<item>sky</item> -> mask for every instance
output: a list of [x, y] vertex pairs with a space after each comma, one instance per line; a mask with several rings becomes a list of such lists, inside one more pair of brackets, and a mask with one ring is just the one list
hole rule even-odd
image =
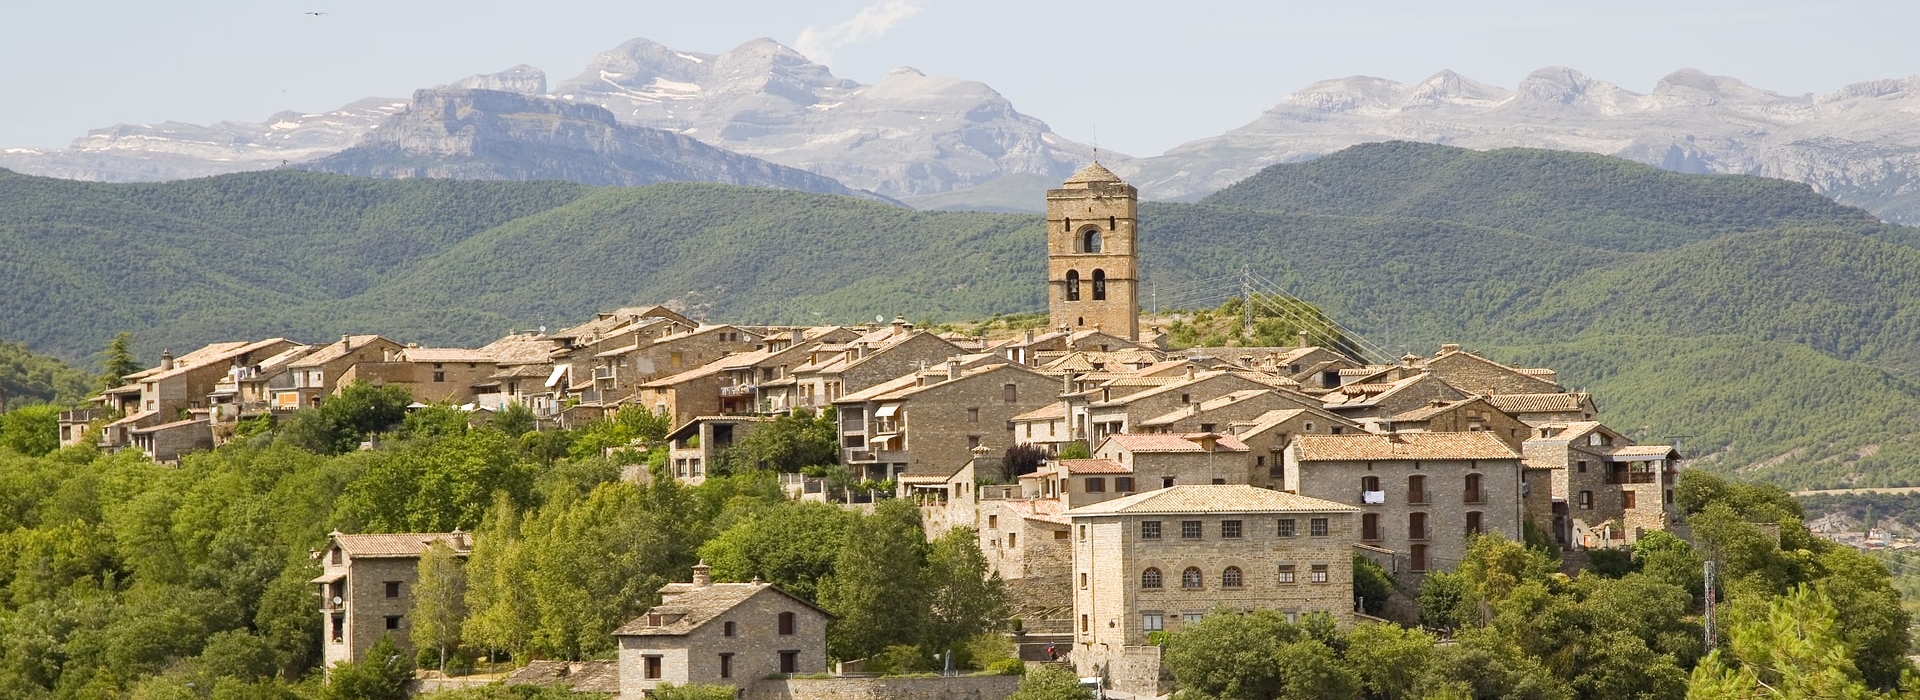
[[1243, 125], [1288, 94], [1318, 80], [1364, 74], [1412, 83], [1444, 69], [1507, 88], [1538, 67], [1567, 66], [1640, 93], [1677, 68], [1694, 68], [1785, 94], [1827, 92], [1850, 83], [1920, 74], [1920, 52], [1911, 51], [1911, 27], [1920, 26], [1920, 2], [1623, 0], [1598, 3], [1487, 0], [1334, 2], [1191, 0], [1060, 2], [1056, 0], [548, 0], [538, 3], [495, 0], [191, 0], [177, 4], [115, 0], [8, 0], [0, 13], [0, 147], [60, 147], [89, 130], [118, 123], [260, 121], [276, 111], [322, 112], [368, 96], [406, 97], [412, 90], [525, 63], [546, 70], [550, 84], [573, 76], [596, 54], [639, 36], [685, 51], [720, 53], [756, 37], [772, 37], [828, 65], [839, 76], [870, 84], [899, 66], [985, 82], [1068, 138], [1142, 157]]

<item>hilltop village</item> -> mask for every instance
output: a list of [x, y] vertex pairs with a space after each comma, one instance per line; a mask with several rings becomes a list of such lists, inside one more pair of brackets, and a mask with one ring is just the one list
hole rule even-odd
[[[403, 388], [420, 405], [455, 405], [480, 422], [517, 404], [544, 426], [567, 428], [638, 406], [670, 423], [665, 470], [628, 476], [700, 484], [720, 453], [785, 414], [833, 410], [840, 462], [871, 488], [853, 493], [800, 473], [781, 476], [790, 497], [869, 509], [874, 498], [916, 504], [930, 539], [966, 527], [1016, 602], [1023, 660], [1063, 664], [1107, 693], [1154, 698], [1174, 690], [1153, 640], [1220, 608], [1327, 615], [1344, 625], [1413, 601], [1356, 599], [1354, 555], [1388, 572], [1401, 592], [1417, 590], [1424, 575], [1457, 567], [1475, 535], [1490, 533], [1560, 548], [1569, 567], [1580, 567], [1588, 550], [1623, 547], [1679, 524], [1674, 489], [1682, 457], [1672, 445], [1640, 444], [1601, 421], [1595, 397], [1563, 387], [1552, 369], [1506, 366], [1451, 343], [1389, 362], [1371, 361], [1302, 330], [1293, 346], [1168, 348], [1168, 335], [1141, 323], [1136, 189], [1095, 163], [1047, 193], [1048, 325], [998, 338], [939, 333], [899, 319], [872, 326], [772, 326], [699, 322], [663, 306], [620, 308], [558, 331], [513, 333], [477, 349], [424, 347], [370, 334], [314, 345], [281, 338], [217, 343], [162, 360], [98, 397], [98, 407], [61, 414], [60, 442], [139, 451], [162, 463], [234, 440], [243, 422], [320, 406], [356, 383]], [[729, 683], [752, 697], [782, 697], [758, 687], [769, 676], [826, 672], [826, 612], [767, 583], [715, 581], [704, 564], [661, 591], [661, 605], [617, 630], [619, 661], [591, 671], [531, 665], [529, 673], [573, 674], [574, 686], [638, 697], [662, 683]], [[317, 578], [326, 662], [357, 660], [382, 635], [406, 639], [408, 599], [422, 555], [437, 542], [464, 556], [473, 547], [470, 533], [332, 534]]]

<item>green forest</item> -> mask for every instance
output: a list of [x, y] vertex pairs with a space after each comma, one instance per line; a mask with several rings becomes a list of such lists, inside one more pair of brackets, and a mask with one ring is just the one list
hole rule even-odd
[[[1302, 164], [1276, 165], [1197, 204], [1142, 204], [1143, 304], [1194, 309], [1216, 306], [1239, 291], [1225, 278], [1245, 267], [1395, 354], [1457, 342], [1501, 361], [1552, 366], [1570, 386], [1597, 391], [1606, 420], [1651, 438], [1680, 435], [1698, 467], [1753, 471], [1756, 477], [1797, 488], [1920, 483], [1912, 416], [1898, 409], [1920, 398], [1909, 378], [1920, 357], [1920, 235], [1827, 200], [1800, 185], [1754, 177], [1681, 175], [1602, 156], [1519, 149], [1479, 152], [1431, 144], [1366, 144]], [[915, 211], [845, 197], [690, 183], [607, 189], [566, 183], [377, 180], [277, 170], [148, 185], [83, 183], [0, 173], [0, 282], [34, 292], [0, 307], [0, 337], [79, 366], [123, 330], [146, 361], [216, 340], [281, 336], [308, 341], [350, 333], [379, 333], [403, 342], [476, 347], [515, 329], [559, 328], [621, 304], [670, 303], [698, 318], [745, 323], [858, 323], [883, 314], [952, 325], [1042, 309], [1041, 222], [1034, 215]], [[0, 381], [39, 386], [32, 369], [0, 363]], [[59, 392], [27, 388], [34, 401]]]

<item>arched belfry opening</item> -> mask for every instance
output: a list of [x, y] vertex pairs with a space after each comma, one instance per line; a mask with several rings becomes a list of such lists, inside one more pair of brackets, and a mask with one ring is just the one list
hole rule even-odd
[[1096, 301], [1101, 301], [1106, 300], [1107, 296], [1106, 291], [1106, 279], [1104, 271], [1096, 268], [1092, 273], [1091, 280], [1092, 286], [1092, 299]]
[[1081, 299], [1080, 278], [1079, 273], [1075, 270], [1069, 270], [1066, 275], [1066, 290], [1065, 292], [1067, 301], [1078, 301]]
[[1097, 254], [1102, 252], [1102, 235], [1098, 228], [1089, 227], [1082, 232], [1081, 239], [1080, 253]]

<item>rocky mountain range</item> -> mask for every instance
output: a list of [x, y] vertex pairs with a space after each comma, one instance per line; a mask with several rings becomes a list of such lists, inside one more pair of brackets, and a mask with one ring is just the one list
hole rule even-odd
[[1535, 70], [1510, 91], [1445, 71], [1412, 85], [1377, 78], [1353, 77], [1320, 82], [1287, 97], [1251, 123], [1221, 135], [1186, 143], [1158, 156], [1118, 164], [1112, 168], [1158, 199], [1192, 199], [1220, 189], [1273, 164], [1306, 160], [1364, 142], [1407, 140], [1485, 149], [1516, 146], [1603, 153], [1685, 173], [1751, 174], [1802, 182], [1831, 197], [1901, 223], [1920, 222], [1920, 119], [1920, 76], [1853, 84], [1827, 94], [1790, 96], [1759, 89], [1732, 78], [1683, 69], [1660, 80], [1649, 94], [1639, 94], [1564, 67]]
[[719, 148], [667, 130], [622, 124], [605, 107], [545, 98], [537, 87], [545, 81], [538, 73], [517, 70], [493, 76], [477, 76], [456, 85], [486, 87], [447, 87], [417, 91], [407, 109], [379, 125], [350, 148], [294, 168], [379, 178], [432, 178], [490, 180], [565, 180], [589, 184], [632, 186], [668, 181], [695, 181], [780, 188], [843, 195], [857, 194], [834, 179]]
[[[1482, 149], [1517, 146], [1604, 153], [1681, 172], [1753, 174], [1792, 180], [1896, 222], [1920, 222], [1920, 77], [1857, 83], [1826, 94], [1784, 95], [1690, 69], [1668, 75], [1644, 95], [1563, 67], [1536, 70], [1511, 90], [1445, 71], [1414, 84], [1361, 76], [1323, 81], [1291, 95], [1243, 127], [1142, 159], [1105, 151], [1100, 159], [1156, 200], [1193, 200], [1275, 164], [1311, 159], [1357, 143], [1408, 140]], [[757, 39], [720, 54], [685, 52], [637, 38], [596, 57], [577, 75], [550, 87], [544, 73], [530, 65], [464, 79], [444, 87], [490, 90], [606, 109], [619, 124], [666, 131], [716, 147], [806, 171], [923, 208], [1038, 209], [1033, 193], [1092, 158], [1091, 147], [1063, 138], [982, 83], [899, 69], [872, 86], [836, 77], [825, 67], [770, 39]], [[420, 118], [401, 116], [407, 100], [372, 97], [323, 114], [279, 113], [259, 123], [121, 125], [95, 130], [66, 149], [0, 150], [0, 168], [65, 178], [111, 181], [166, 180], [320, 160], [364, 142], [373, 147], [332, 163], [355, 162], [347, 171], [451, 175], [457, 170], [445, 164], [423, 171], [417, 160], [377, 165], [367, 156], [394, 143], [375, 135], [388, 122], [420, 138]], [[499, 176], [609, 172], [605, 163], [563, 167], [551, 161], [510, 164], [496, 159], [490, 168]], [[549, 142], [525, 147], [557, 158], [549, 132]]]

